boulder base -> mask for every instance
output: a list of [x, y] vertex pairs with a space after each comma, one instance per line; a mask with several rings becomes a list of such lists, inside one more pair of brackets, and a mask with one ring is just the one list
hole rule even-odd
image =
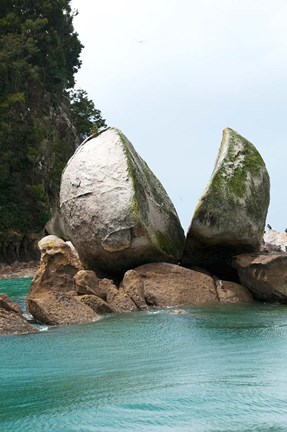
[[218, 299], [213, 279], [212, 277], [200, 272], [184, 268], [177, 265], [166, 263], [156, 263], [154, 264], [147, 264], [134, 269], [140, 276], [144, 285], [144, 295], [146, 303], [151, 306], [165, 307], [170, 306], [196, 305], [218, 303]]

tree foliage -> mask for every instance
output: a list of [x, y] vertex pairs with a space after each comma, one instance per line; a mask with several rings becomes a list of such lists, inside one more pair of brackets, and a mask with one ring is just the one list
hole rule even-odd
[[87, 138], [88, 135], [94, 134], [98, 134], [101, 130], [107, 126], [105, 121], [101, 115], [101, 111], [95, 108], [93, 101], [88, 98], [87, 92], [81, 89], [73, 90], [70, 92], [71, 106], [72, 121], [81, 137], [83, 139]]
[[70, 6], [70, 0], [1, 0], [0, 15], [0, 233], [12, 229], [24, 232], [42, 229], [49, 215], [49, 209], [55, 202], [58, 192], [61, 172], [66, 162], [74, 151], [77, 137], [88, 134], [93, 124], [100, 129], [105, 123], [84, 90], [70, 93], [76, 83], [74, 77], [81, 64], [80, 54], [83, 47], [73, 26], [73, 19], [75, 15]]

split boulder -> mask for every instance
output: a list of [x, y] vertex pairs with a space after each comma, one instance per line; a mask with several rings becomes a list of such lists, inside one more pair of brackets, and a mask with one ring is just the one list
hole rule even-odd
[[76, 151], [68, 163], [62, 175], [60, 195], [60, 210], [64, 223], [64, 231], [75, 246], [82, 261], [89, 268], [122, 273], [131, 268], [147, 262], [167, 261], [177, 263], [181, 258], [184, 242], [184, 234], [175, 209], [165, 190], [125, 136], [118, 130], [114, 128], [109, 128], [96, 137], [86, 140]]
[[234, 272], [232, 268], [232, 257], [241, 253], [258, 251], [261, 244], [269, 202], [270, 187], [269, 176], [264, 161], [255, 147], [247, 140], [231, 129], [227, 127], [223, 133], [223, 138], [212, 176], [210, 181], [198, 203], [188, 232], [182, 262], [185, 267], [195, 265], [203, 267], [222, 277]]

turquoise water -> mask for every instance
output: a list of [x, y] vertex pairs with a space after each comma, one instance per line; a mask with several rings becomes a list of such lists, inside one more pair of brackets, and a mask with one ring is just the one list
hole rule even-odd
[[[0, 430], [25, 432], [94, 431], [106, 432], [115, 431], [278, 432], [287, 432], [287, 307], [262, 304], [242, 307], [232, 306], [185, 308], [186, 314], [176, 315], [172, 309], [107, 316], [95, 324], [52, 328], [37, 334], [18, 336], [0, 337]], [[5, 292], [23, 304], [29, 280], [0, 280], [0, 292]]]

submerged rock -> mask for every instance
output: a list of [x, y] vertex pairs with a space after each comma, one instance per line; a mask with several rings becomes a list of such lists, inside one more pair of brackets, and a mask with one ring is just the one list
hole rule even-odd
[[184, 241], [184, 234], [174, 207], [161, 184], [138, 154], [125, 136], [118, 129], [110, 128], [103, 132], [98, 136], [83, 143], [69, 161], [62, 175], [60, 195], [60, 210], [65, 224], [65, 232], [76, 248], [82, 261], [91, 269], [99, 268], [110, 271], [123, 272], [133, 267], [144, 263], [157, 261], [178, 262], [181, 257]]
[[274, 302], [287, 303], [287, 253], [280, 253], [260, 254], [243, 254], [236, 257], [234, 263], [237, 269], [241, 283], [251, 291], [256, 299], [268, 302]]
[[270, 187], [269, 176], [263, 160], [256, 148], [247, 140], [231, 129], [224, 129], [222, 142], [211, 179], [197, 206], [188, 232], [182, 260], [182, 264], [186, 266], [196, 265], [204, 267], [221, 276], [227, 275], [232, 272], [232, 257], [241, 253], [247, 252], [258, 251], [262, 240], [267, 212], [269, 204], [269, 197]]
[[21, 307], [15, 303], [5, 294], [1, 293], [0, 296], [0, 335], [10, 335], [19, 334], [36, 333], [37, 329], [27, 322], [23, 316], [22, 313]]

